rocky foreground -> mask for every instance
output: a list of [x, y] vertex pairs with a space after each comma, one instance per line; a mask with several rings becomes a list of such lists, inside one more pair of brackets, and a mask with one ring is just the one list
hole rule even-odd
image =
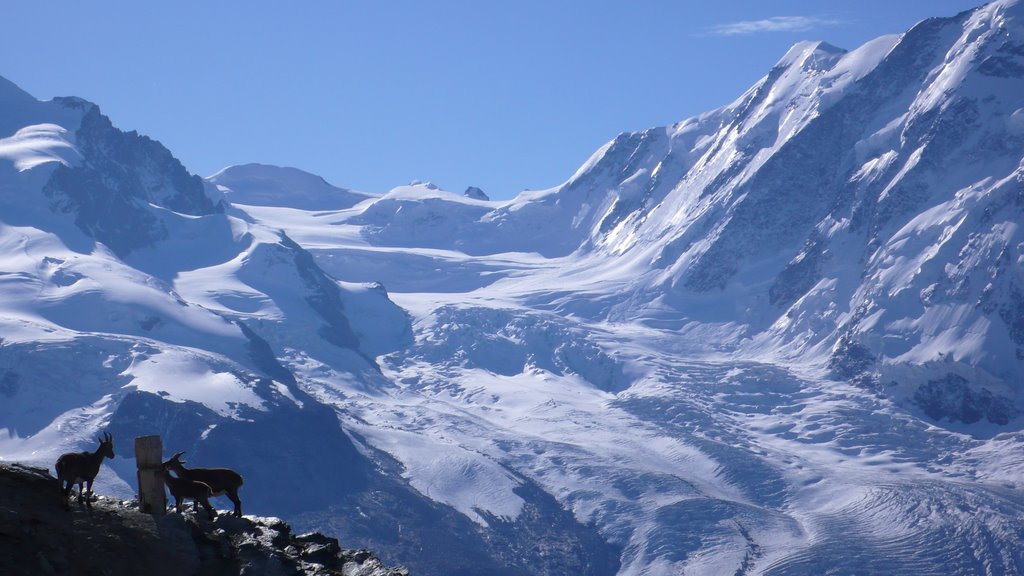
[[100, 496], [89, 509], [72, 502], [71, 511], [64, 510], [59, 495], [59, 483], [47, 470], [12, 464], [0, 464], [0, 574], [8, 576], [59, 574], [64, 575], [145, 576], [297, 575], [408, 576], [407, 569], [385, 567], [370, 551], [342, 549], [337, 540], [318, 533], [292, 534], [290, 526], [279, 519], [248, 516], [237, 518], [223, 514], [211, 522], [202, 511], [196, 514], [189, 509], [185, 514], [170, 513], [161, 517], [138, 512], [136, 501], [123, 501]]

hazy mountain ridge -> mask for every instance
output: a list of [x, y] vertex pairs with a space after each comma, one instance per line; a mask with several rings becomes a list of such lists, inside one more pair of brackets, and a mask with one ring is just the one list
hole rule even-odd
[[[730, 105], [673, 125], [620, 135], [601, 148], [563, 185], [497, 202], [418, 182], [378, 195], [349, 191], [294, 169], [257, 165], [230, 167], [199, 184], [158, 142], [113, 128], [93, 105], [73, 98], [40, 103], [8, 84], [0, 85], [0, 123], [11, 135], [0, 140], [1, 269], [0, 416], [0, 457], [41, 463], [109, 428], [124, 440], [152, 429], [202, 462], [245, 468], [253, 506], [363, 542], [424, 574], [470, 570], [515, 574], [813, 573], [867, 569], [919, 573], [1013, 573], [1021, 569], [1021, 380], [1024, 369], [1024, 167], [1024, 102], [1024, 6], [1000, 1], [847, 51], [819, 42], [797, 43], [762, 80]], [[119, 457], [101, 479], [106, 489], [128, 494], [134, 463]], [[285, 475], [266, 468], [267, 453], [287, 463]]]

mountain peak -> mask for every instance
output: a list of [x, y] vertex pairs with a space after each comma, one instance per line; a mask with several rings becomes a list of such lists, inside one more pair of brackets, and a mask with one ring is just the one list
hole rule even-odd
[[801, 41], [792, 46], [776, 65], [777, 68], [788, 68], [794, 66], [799, 66], [806, 69], [815, 69], [819, 70], [828, 68], [843, 55], [847, 53], [845, 49], [837, 47], [824, 41]]
[[995, 7], [1003, 11], [1019, 14], [1024, 10], [1024, 0], [995, 0], [988, 5], [994, 7]]
[[21, 102], [36, 102], [37, 100], [32, 95], [25, 91], [16, 84], [4, 77], [0, 76], [0, 105], [7, 106]]
[[478, 200], [489, 201], [490, 197], [481, 189], [475, 186], [469, 186], [463, 194], [465, 196], [472, 199]]
[[440, 187], [432, 182], [417, 179], [410, 182], [408, 186], [415, 187], [421, 187], [425, 188], [429, 190], [440, 190]]
[[97, 105], [79, 97], [56, 97], [49, 101], [41, 101], [10, 80], [0, 76], [0, 138], [8, 136], [28, 124], [55, 123], [69, 130], [73, 130], [81, 116]]
[[[987, 14], [994, 18], [998, 21], [1007, 18], [1017, 26], [1019, 26], [1022, 19], [1024, 19], [1024, 1], [1020, 0], [996, 0], [974, 10], [975, 13], [983, 14]], [[1003, 21], [999, 24], [1005, 26], [1007, 22]]]
[[238, 204], [289, 207], [308, 210], [327, 210], [348, 208], [369, 197], [367, 194], [333, 186], [322, 177], [297, 168], [255, 163], [229, 166], [206, 178], [208, 182], [218, 186], [225, 192], [229, 201]]

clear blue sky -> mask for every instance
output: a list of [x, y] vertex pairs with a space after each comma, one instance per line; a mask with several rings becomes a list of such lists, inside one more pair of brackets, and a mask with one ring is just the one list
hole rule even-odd
[[599, 146], [621, 132], [666, 125], [731, 102], [759, 78], [798, 40], [824, 40], [849, 50], [879, 35], [901, 32], [925, 17], [952, 15], [982, 2], [969, 0], [861, 0], [856, 2], [717, 0], [697, 2], [681, 0], [578, 1], [572, 0], [327, 0], [302, 2], [128, 1], [41, 0], [5, 3], [0, 21], [0, 74], [41, 99], [73, 94], [95, 101], [121, 129], [135, 129], [164, 143], [192, 171], [204, 176], [230, 164], [257, 162], [298, 167], [323, 176], [333, 184], [378, 193], [414, 179], [429, 180], [457, 193], [474, 184], [496, 198], [508, 198], [524, 189], [548, 188], [565, 180]]

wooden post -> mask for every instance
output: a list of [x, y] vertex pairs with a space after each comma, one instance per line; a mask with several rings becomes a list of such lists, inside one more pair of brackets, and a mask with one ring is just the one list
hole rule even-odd
[[159, 473], [159, 468], [162, 463], [162, 442], [159, 435], [139, 437], [135, 438], [135, 453], [138, 470], [139, 498], [139, 509], [143, 512], [163, 516], [166, 512], [166, 497], [163, 480]]

